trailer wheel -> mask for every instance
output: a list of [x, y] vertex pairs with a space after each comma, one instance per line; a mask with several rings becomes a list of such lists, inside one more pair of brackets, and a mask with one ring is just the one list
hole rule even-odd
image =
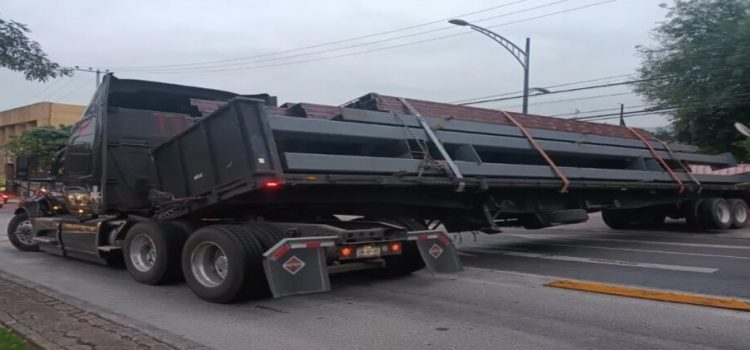
[[[371, 271], [374, 276], [381, 277], [396, 277], [406, 275], [424, 268], [425, 264], [417, 247], [416, 242], [412, 241], [403, 242], [402, 250], [402, 254], [398, 255], [384, 257], [386, 264], [384, 268]], [[400, 226], [410, 231], [415, 231], [428, 230], [424, 224], [409, 218], [387, 218], [385, 219], [370, 220], [373, 221], [378, 221]]]
[[143, 284], [154, 285], [177, 281], [181, 278], [180, 259], [180, 252], [186, 236], [181, 229], [166, 222], [143, 221], [137, 223], [127, 231], [123, 246], [123, 257], [127, 270], [133, 279]]
[[705, 229], [704, 223], [701, 219], [699, 214], [700, 210], [700, 206], [703, 200], [704, 199], [695, 199], [684, 202], [682, 206], [682, 211], [684, 215], [686, 222], [688, 226], [691, 230], [699, 231]]
[[182, 254], [182, 267], [186, 282], [195, 295], [205, 300], [220, 303], [226, 303], [246, 297], [259, 297], [268, 295], [268, 288], [262, 265], [263, 247], [250, 227], [238, 225], [210, 225], [199, 229], [190, 236], [184, 247]]
[[744, 200], [740, 199], [727, 199], [728, 203], [730, 207], [732, 220], [731, 228], [738, 229], [746, 227], [748, 222], [748, 205]]
[[613, 229], [630, 229], [649, 228], [663, 224], [666, 217], [666, 215], [659, 213], [649, 213], [647, 208], [643, 209], [606, 209], [602, 211], [602, 218], [607, 226]]
[[727, 201], [722, 198], [715, 197], [713, 198], [708, 198], [702, 201], [699, 208], [699, 217], [706, 228], [725, 230], [731, 227], [732, 223], [732, 211]]
[[13, 246], [22, 251], [40, 251], [38, 244], [34, 241], [32, 236], [33, 232], [32, 225], [29, 216], [25, 211], [14, 216], [8, 224], [7, 233], [9, 240]]

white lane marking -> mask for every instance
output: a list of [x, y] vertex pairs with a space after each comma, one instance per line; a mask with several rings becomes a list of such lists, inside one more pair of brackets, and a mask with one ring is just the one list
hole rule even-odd
[[589, 263], [643, 268], [702, 273], [713, 273], [719, 270], [718, 268], [696, 267], [692, 266], [674, 265], [650, 263], [646, 263], [618, 260], [579, 257], [556, 255], [518, 252], [512, 251], [492, 250], [477, 248], [466, 249], [474, 252], [512, 256], [543, 259], [561, 261]]
[[651, 253], [668, 254], [679, 255], [698, 256], [709, 257], [726, 258], [737, 259], [750, 260], [750, 257], [728, 255], [710, 254], [698, 253], [680, 252], [657, 250], [646, 249], [628, 248], [608, 247], [602, 246], [580, 245], [576, 244], [549, 244], [552, 246], [556, 246], [569, 247], [576, 248], [576, 247], [593, 249], [612, 250], [621, 251], [638, 252]]
[[472, 254], [465, 252], [459, 250], [457, 253], [459, 254], [457, 255], [472, 257], [477, 257], [477, 255], [473, 254]]
[[661, 245], [686, 246], [691, 247], [714, 248], [744, 250], [750, 250], [750, 246], [738, 246], [713, 244], [691, 243], [672, 242], [628, 239], [605, 238], [583, 237], [572, 237], [561, 235], [537, 234], [509, 234], [509, 236], [531, 239], [548, 239], [571, 240], [584, 240], [607, 241], [615, 242], [634, 243]]
[[619, 239], [592, 238], [591, 238], [569, 238], [571, 239], [580, 240], [591, 239], [589, 240], [603, 241], [626, 242], [642, 243], [644, 244], [663, 245], [684, 246], [691, 247], [714, 248], [728, 249], [743, 250], [750, 250], [750, 246], [738, 246], [724, 245], [712, 244], [690, 243], [671, 242], [639, 240]]

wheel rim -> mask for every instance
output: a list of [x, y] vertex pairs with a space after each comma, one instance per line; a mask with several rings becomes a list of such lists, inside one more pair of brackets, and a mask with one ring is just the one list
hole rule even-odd
[[731, 221], [731, 212], [727, 204], [725, 203], [719, 203], [716, 207], [716, 213], [718, 218], [720, 222], [725, 223], [727, 223]]
[[16, 227], [14, 231], [15, 236], [19, 242], [25, 245], [34, 245], [35, 243], [32, 236], [32, 226], [31, 221], [27, 219], [28, 220], [21, 221]]
[[154, 267], [157, 257], [156, 246], [151, 238], [144, 234], [140, 234], [133, 238], [130, 244], [129, 255], [131, 263], [135, 269], [141, 272], [148, 272]]
[[736, 205], [734, 215], [736, 222], [740, 223], [744, 223], [747, 219], [747, 209], [742, 205]]
[[193, 250], [191, 254], [191, 271], [196, 280], [203, 286], [211, 288], [220, 285], [226, 278], [229, 266], [227, 257], [224, 251], [216, 244], [208, 241], [199, 243]]

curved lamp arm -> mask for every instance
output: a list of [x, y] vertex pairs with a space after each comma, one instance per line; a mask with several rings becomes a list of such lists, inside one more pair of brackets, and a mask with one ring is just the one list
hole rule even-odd
[[474, 30], [483, 34], [489, 37], [498, 43], [510, 52], [509, 53], [515, 57], [522, 67], [527, 68], [526, 58], [527, 54], [524, 50], [519, 47], [504, 37], [487, 29], [468, 23], [467, 25]]

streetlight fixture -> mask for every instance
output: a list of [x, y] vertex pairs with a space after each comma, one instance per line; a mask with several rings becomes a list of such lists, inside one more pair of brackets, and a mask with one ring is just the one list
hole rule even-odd
[[476, 31], [489, 37], [498, 43], [511, 53], [522, 66], [524, 70], [523, 104], [522, 111], [524, 115], [528, 113], [529, 79], [530, 44], [530, 38], [526, 38], [525, 45], [525, 51], [518, 46], [502, 36], [485, 28], [473, 24], [461, 19], [452, 19], [447, 22], [459, 26], [467, 26]]

